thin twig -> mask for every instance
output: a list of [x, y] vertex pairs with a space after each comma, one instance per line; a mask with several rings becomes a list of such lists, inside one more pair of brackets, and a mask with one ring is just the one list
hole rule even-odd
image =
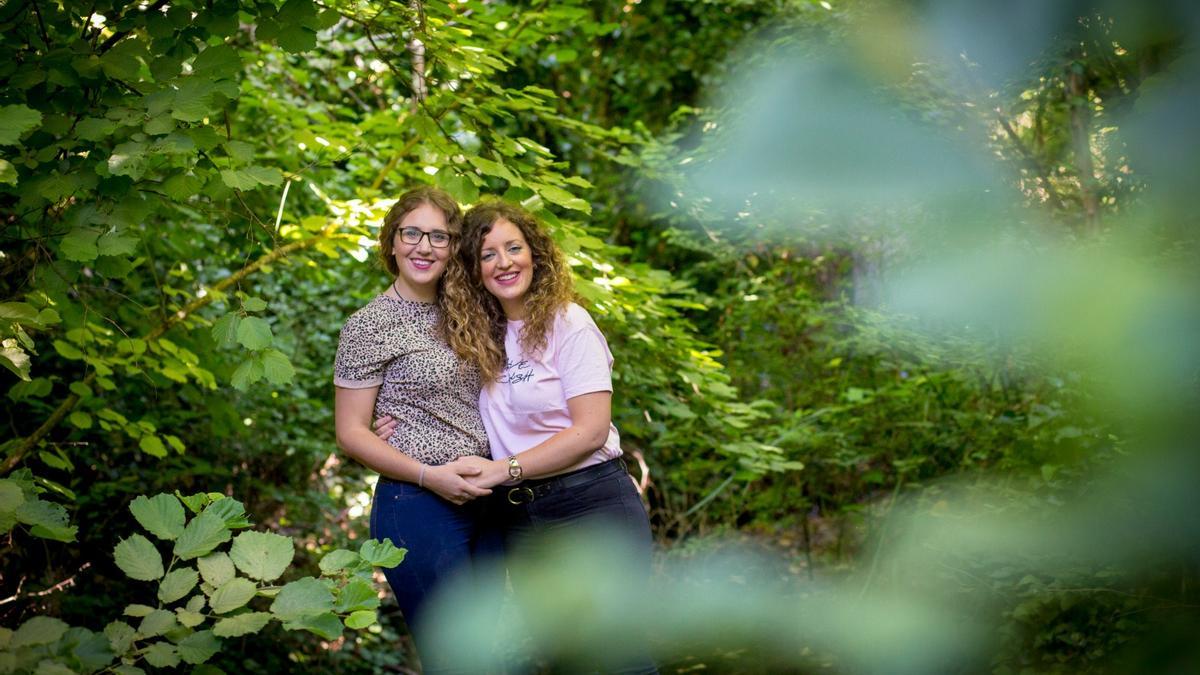
[[0, 605], [3, 605], [25, 599], [43, 597], [73, 586], [78, 575], [91, 567], [91, 562], [85, 562], [75, 574], [68, 578], [63, 580], [52, 586], [41, 591], [26, 594], [22, 596], [20, 590], [23, 578], [19, 583], [15, 594], [7, 598], [0, 599]]

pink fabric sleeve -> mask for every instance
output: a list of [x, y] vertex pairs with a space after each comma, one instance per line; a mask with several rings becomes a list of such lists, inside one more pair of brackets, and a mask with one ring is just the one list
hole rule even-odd
[[564, 398], [568, 399], [585, 394], [602, 391], [613, 392], [611, 369], [613, 359], [605, 338], [586, 311], [578, 307], [572, 307], [561, 320], [565, 324], [557, 348], [555, 367], [560, 375]]

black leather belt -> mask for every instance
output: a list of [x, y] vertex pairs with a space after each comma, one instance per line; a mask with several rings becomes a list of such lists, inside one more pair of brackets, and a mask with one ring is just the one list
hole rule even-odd
[[526, 504], [556, 491], [576, 488], [599, 479], [628, 472], [627, 468], [622, 458], [615, 458], [604, 462], [568, 473], [541, 479], [529, 479], [507, 490], [507, 500], [509, 504], [518, 505]]

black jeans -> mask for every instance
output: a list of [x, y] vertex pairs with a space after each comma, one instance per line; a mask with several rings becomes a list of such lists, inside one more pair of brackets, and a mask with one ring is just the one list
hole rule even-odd
[[[639, 589], [648, 588], [651, 566], [652, 538], [647, 514], [622, 459], [616, 459], [564, 475], [522, 482], [516, 489], [498, 485], [491, 498], [503, 529], [506, 550], [517, 560], [537, 561], [553, 548], [557, 535], [568, 535], [590, 525], [601, 527], [609, 534], [619, 536], [621, 548], [632, 553], [631, 557], [620, 559], [629, 568], [618, 570], [621, 582], [639, 590], [635, 597], [644, 597]], [[619, 663], [607, 662], [602, 665], [584, 666], [583, 669], [609, 673], [658, 673], [654, 663], [640, 646], [630, 650], [628, 644], [605, 645], [603, 636], [597, 635], [593, 646], [596, 654], [621, 650], [633, 654]], [[516, 595], [539, 591], [517, 565], [510, 568], [510, 578]], [[585, 570], [580, 570], [578, 584], [592, 583]], [[565, 670], [577, 670], [581, 664], [567, 665]], [[555, 663], [557, 672], [564, 665]]]

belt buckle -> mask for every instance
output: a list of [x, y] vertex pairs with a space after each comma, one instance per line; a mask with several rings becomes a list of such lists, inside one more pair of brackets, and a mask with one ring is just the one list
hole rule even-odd
[[[535, 497], [533, 490], [527, 487], [514, 487], [509, 490], [507, 494], [507, 498], [510, 504], [517, 505], [532, 502]], [[524, 499], [518, 499], [523, 495], [527, 497]]]

